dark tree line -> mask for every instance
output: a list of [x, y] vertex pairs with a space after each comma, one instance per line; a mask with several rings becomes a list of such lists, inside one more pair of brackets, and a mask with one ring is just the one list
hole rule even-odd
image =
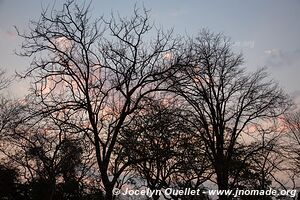
[[[33, 58], [30, 67], [20, 76], [32, 80], [30, 93], [25, 99], [17, 101], [1, 98], [1, 132], [0, 199], [118, 199], [113, 193], [114, 188], [130, 187], [137, 189], [146, 187], [152, 190], [163, 190], [167, 188], [208, 190], [206, 183], [214, 184], [220, 189], [266, 189], [274, 183], [281, 183], [275, 174], [283, 169], [293, 173], [291, 178], [294, 182], [299, 175], [299, 159], [298, 148], [290, 148], [279, 145], [282, 139], [283, 132], [290, 132], [285, 137], [299, 145], [299, 141], [296, 115], [288, 115], [286, 122], [287, 128], [283, 130], [279, 128], [278, 121], [291, 107], [291, 101], [275, 82], [270, 79], [264, 68], [250, 73], [244, 68], [242, 55], [234, 53], [229, 39], [222, 34], [215, 34], [207, 30], [201, 30], [196, 38], [174, 37], [173, 31], [165, 31], [156, 27], [150, 20], [148, 10], [135, 8], [131, 17], [125, 18], [113, 16], [109, 19], [102, 18], [96, 19], [89, 14], [89, 6], [79, 5], [74, 1], [69, 0], [64, 3], [62, 10], [49, 10], [43, 11], [38, 21], [32, 21], [27, 32], [16, 31], [24, 40], [19, 55]], [[210, 199], [206, 194], [198, 196], [163, 196], [167, 199]], [[9, 80], [0, 72], [0, 89], [6, 88]], [[239, 198], [246, 199], [258, 198], [268, 199], [268, 197], [244, 197]], [[232, 199], [230, 196], [218, 196], [222, 200]], [[289, 161], [289, 168], [282, 164], [287, 160]], [[159, 199], [162, 195], [154, 195], [152, 199]]]

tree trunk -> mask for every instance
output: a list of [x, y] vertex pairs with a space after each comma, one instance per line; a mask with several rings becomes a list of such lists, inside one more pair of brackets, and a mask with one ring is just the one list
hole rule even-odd
[[[218, 164], [216, 174], [217, 174], [217, 178], [218, 190], [226, 190], [230, 189], [228, 187], [229, 176], [228, 178], [228, 170], [225, 163], [223, 162]], [[231, 196], [228, 196], [224, 194], [225, 195], [219, 195], [219, 200], [227, 200], [231, 199]]]
[[53, 180], [52, 178], [50, 182], [50, 186], [49, 190], [50, 188], [49, 197], [48, 196], [49, 200], [52, 200], [54, 196], [56, 188], [56, 181], [54, 177]]
[[106, 188], [105, 200], [113, 200], [114, 198], [112, 191], [112, 189], [108, 188]]
[[152, 196], [153, 200], [157, 200], [161, 197], [160, 196], [155, 194]]

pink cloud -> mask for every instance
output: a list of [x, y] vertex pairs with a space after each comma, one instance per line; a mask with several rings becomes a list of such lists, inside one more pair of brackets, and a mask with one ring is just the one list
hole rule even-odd
[[15, 31], [9, 30], [4, 31], [6, 30], [0, 30], [0, 36], [3, 38], [8, 39], [12, 39], [10, 40], [16, 39], [17, 35], [17, 33]]
[[6, 30], [8, 31], [5, 31], [4, 36], [7, 38], [11, 39], [15, 39], [16, 37], [16, 32], [10, 30]]

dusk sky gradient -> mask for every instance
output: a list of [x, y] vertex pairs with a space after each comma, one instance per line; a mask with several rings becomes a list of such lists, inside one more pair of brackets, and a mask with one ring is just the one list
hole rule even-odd
[[[294, 96], [300, 97], [300, 12], [300, 0], [191, 0], [187, 1], [173, 0], [146, 0], [142, 1], [120, 0], [92, 0], [91, 8], [93, 17], [109, 17], [111, 12], [119, 12], [121, 16], [130, 16], [135, 4], [139, 7], [144, 6], [151, 11], [150, 15], [152, 20], [158, 25], [166, 29], [174, 28], [174, 34], [195, 35], [202, 28], [207, 28], [214, 32], [221, 32], [230, 37], [234, 43], [235, 52], [243, 52], [245, 60], [245, 65], [250, 72], [260, 67], [267, 67], [268, 71], [273, 79], [277, 80], [282, 87], [290, 94]], [[14, 54], [15, 50], [19, 51], [22, 40], [16, 34], [14, 27], [15, 25], [22, 31], [26, 30], [30, 19], [37, 19], [39, 18], [42, 7], [53, 6], [54, 2], [56, 8], [60, 9], [63, 1], [57, 0], [0, 0], [0, 68], [4, 68], [10, 75], [16, 71], [21, 72], [27, 68], [30, 63], [30, 59], [19, 57]], [[12, 94], [19, 97], [27, 93], [27, 88], [24, 82], [16, 81], [20, 84], [15, 84], [10, 89]]]

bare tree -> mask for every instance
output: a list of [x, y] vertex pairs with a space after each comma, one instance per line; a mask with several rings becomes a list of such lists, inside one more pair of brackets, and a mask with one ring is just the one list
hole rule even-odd
[[[249, 189], [260, 190], [266, 190], [271, 187], [275, 188], [275, 186], [282, 185], [278, 178], [283, 174], [279, 173], [284, 169], [283, 164], [285, 163], [285, 159], [282, 153], [281, 145], [283, 132], [279, 125], [276, 123], [279, 122], [275, 120], [274, 123], [268, 124], [262, 124], [266, 127], [256, 126], [251, 128], [251, 132], [248, 133], [247, 144], [243, 143], [237, 143], [235, 149], [234, 155], [230, 167], [230, 184], [229, 188]], [[272, 199], [272, 196], [241, 196], [240, 199], [256, 199], [254, 198]]]
[[[235, 153], [237, 144], [246, 140], [246, 136], [252, 126], [277, 117], [286, 111], [289, 106], [289, 101], [287, 97], [277, 84], [269, 80], [265, 70], [259, 70], [253, 73], [247, 73], [242, 66], [243, 60], [241, 55], [232, 53], [230, 40], [221, 34], [214, 34], [204, 29], [195, 39], [190, 39], [189, 43], [185, 49], [185, 56], [178, 57], [178, 67], [181, 73], [177, 73], [170, 82], [172, 90], [185, 99], [190, 106], [195, 116], [194, 126], [198, 128], [198, 133], [205, 144], [209, 156], [209, 160], [212, 164], [216, 174], [217, 184], [220, 189], [229, 189], [229, 169]], [[220, 199], [227, 199], [230, 197], [221, 196]]]
[[[289, 173], [289, 178], [291, 182], [292, 182], [295, 189], [299, 189], [300, 175], [300, 122], [300, 113], [299, 111], [295, 111], [286, 115], [285, 118], [286, 138], [284, 146], [284, 149], [286, 157], [286, 168], [288, 169]], [[298, 198], [300, 198], [300, 194], [298, 192]]]
[[[19, 191], [19, 194], [26, 195], [36, 199], [44, 198], [49, 200], [58, 198], [59, 196], [63, 196], [67, 199], [77, 199], [84, 194], [83, 190], [86, 185], [85, 182], [92, 168], [95, 163], [91, 153], [90, 148], [80, 136], [72, 134], [71, 130], [67, 129], [61, 124], [56, 124], [54, 118], [47, 117], [43, 118], [23, 114], [25, 117], [13, 122], [13, 126], [10, 127], [9, 132], [2, 138], [0, 151], [4, 156], [4, 161], [19, 170], [19, 178], [22, 182], [24, 191]], [[24, 108], [21, 112], [27, 112]], [[63, 190], [64, 187], [68, 189]]]
[[[0, 100], [0, 140], [2, 136], [3, 137], [8, 128], [16, 118], [17, 112], [19, 107], [11, 100], [7, 98], [2, 94], [1, 93]], [[0, 90], [1, 92], [5, 89], [10, 85], [11, 81], [9, 78], [8, 79], [4, 70], [0, 70]]]
[[10, 85], [11, 81], [11, 79], [9, 79], [6, 75], [5, 70], [2, 70], [1, 68], [0, 73], [0, 91], [6, 88]]
[[[43, 12], [39, 21], [31, 22], [31, 27], [29, 33], [19, 34], [24, 40], [21, 56], [34, 56], [32, 64], [24, 77], [34, 77], [32, 94], [40, 108], [39, 114], [47, 115], [56, 113], [56, 120], [85, 135], [93, 145], [101, 178], [106, 194], [106, 199], [113, 199], [112, 190], [125, 169], [134, 162], [128, 158], [125, 162], [120, 162], [120, 157], [116, 147], [119, 133], [122, 128], [130, 123], [133, 113], [142, 106], [142, 99], [150, 95], [154, 95], [153, 92], [159, 90], [166, 77], [161, 75], [171, 72], [173, 59], [170, 52], [175, 49], [178, 41], [172, 38], [171, 32], [165, 33], [155, 28], [149, 21], [148, 11], [135, 9], [132, 18], [117, 18], [113, 16], [110, 20], [98, 19], [93, 21], [88, 11], [90, 6], [79, 6], [72, 0], [65, 3], [61, 11], [52, 10]], [[148, 38], [152, 34], [156, 35], [155, 39]]]
[[286, 125], [286, 126], [288, 129], [288, 137], [290, 141], [288, 143], [292, 145], [289, 145], [290, 154], [291, 152], [293, 154], [292, 159], [294, 162], [295, 169], [299, 170], [296, 172], [299, 173], [300, 173], [299, 168], [300, 170], [300, 113], [299, 111], [287, 115], [285, 119]]
[[17, 172], [13, 167], [9, 166], [10, 167], [0, 164], [0, 198], [3, 199], [14, 199], [18, 197], [16, 183], [18, 178], [17, 176]]
[[[196, 189], [200, 188], [205, 181], [209, 179], [210, 166], [206, 159], [206, 154], [201, 141], [193, 133], [192, 128], [185, 119], [188, 115], [183, 108], [184, 104], [169, 94], [163, 99], [148, 99], [142, 111], [139, 112], [131, 124], [125, 128], [121, 135], [120, 143], [124, 150], [125, 157], [130, 156], [134, 159], [140, 159], [141, 161], [132, 166], [133, 173], [137, 173], [139, 178], [146, 182], [145, 186], [153, 191], [158, 190], [163, 190], [169, 188], [179, 189], [190, 188]], [[160, 194], [154, 194], [152, 198], [156, 200], [160, 198]], [[182, 196], [173, 195], [171, 199], [182, 199]]]

